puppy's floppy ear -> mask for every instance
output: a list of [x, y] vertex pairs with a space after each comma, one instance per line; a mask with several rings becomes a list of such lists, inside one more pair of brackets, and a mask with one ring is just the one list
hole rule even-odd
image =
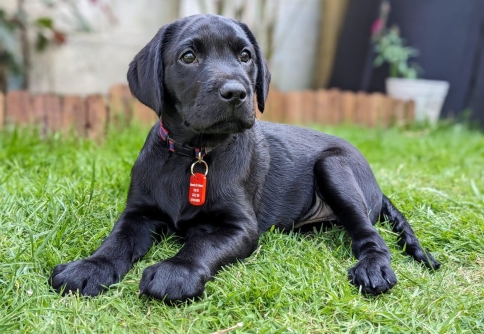
[[237, 22], [244, 31], [248, 39], [249, 39], [255, 50], [256, 56], [257, 75], [256, 82], [256, 91], [258, 108], [260, 112], [264, 112], [265, 104], [267, 98], [271, 76], [264, 58], [256, 40], [253, 34], [247, 26], [243, 23]]
[[163, 73], [162, 52], [163, 42], [167, 28], [167, 26], [163, 26], [154, 37], [135, 57], [131, 62], [127, 74], [127, 78], [132, 95], [136, 97], [141, 102], [156, 112], [158, 116], [161, 116], [161, 110], [163, 98]]

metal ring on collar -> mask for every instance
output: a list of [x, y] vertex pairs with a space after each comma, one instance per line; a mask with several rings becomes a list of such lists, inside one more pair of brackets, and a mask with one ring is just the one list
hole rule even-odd
[[194, 166], [199, 163], [200, 163], [204, 164], [206, 169], [205, 172], [205, 177], [208, 173], [208, 165], [205, 161], [200, 159], [200, 160], [195, 161], [191, 166], [191, 174], [194, 175]]

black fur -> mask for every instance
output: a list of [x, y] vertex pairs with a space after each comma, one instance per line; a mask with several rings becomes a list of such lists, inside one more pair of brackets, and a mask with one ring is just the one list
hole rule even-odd
[[[353, 252], [359, 261], [349, 272], [349, 280], [365, 292], [375, 294], [386, 291], [396, 284], [397, 280], [390, 266], [390, 251], [373, 226], [383, 213], [400, 235], [400, 243], [409, 254], [429, 267], [436, 269], [440, 266], [419, 244], [407, 221], [382, 193], [366, 160], [352, 145], [342, 139], [299, 127], [255, 121], [255, 104], [263, 112], [271, 77], [253, 36], [244, 24], [220, 16], [197, 15], [182, 19], [162, 28], [148, 45], [131, 62], [127, 77], [133, 95], [160, 115], [171, 137], [179, 143], [197, 147], [207, 147], [208, 153], [204, 159], [209, 166], [207, 200], [203, 206], [197, 207], [188, 203], [188, 183], [193, 159], [170, 152], [159, 135], [159, 123], [154, 125], [133, 168], [126, 208], [115, 225], [111, 234], [89, 258], [56, 266], [49, 281], [57, 291], [78, 291], [84, 295], [94, 296], [122, 278], [135, 262], [145, 254], [159, 236], [175, 233], [183, 238], [185, 244], [177, 255], [145, 269], [141, 279], [139, 293], [171, 302], [200, 296], [207, 281], [223, 266], [245, 258], [256, 249], [259, 235], [273, 226], [285, 229], [330, 221], [343, 225], [351, 237]], [[188, 51], [196, 56], [194, 63], [184, 63], [181, 58]], [[248, 62], [242, 61], [241, 52], [250, 52], [251, 58]]]

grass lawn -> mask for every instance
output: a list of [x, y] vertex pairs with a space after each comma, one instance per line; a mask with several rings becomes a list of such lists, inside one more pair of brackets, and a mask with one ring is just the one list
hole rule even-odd
[[357, 262], [350, 252], [350, 240], [340, 227], [305, 235], [269, 232], [262, 236], [259, 250], [245, 261], [225, 268], [207, 285], [204, 300], [172, 306], [138, 297], [138, 284], [144, 268], [176, 253], [180, 246], [173, 240], [164, 241], [154, 247], [128, 274], [121, 282], [99, 297], [86, 298], [75, 295], [61, 297], [50, 290], [47, 281], [54, 265], [89, 256], [108, 234], [123, 209], [129, 183], [130, 169], [145, 139], [147, 129], [135, 128], [113, 134], [101, 145], [71, 137], [54, 136], [41, 141], [30, 130], [0, 132], [0, 332], [107, 332], [209, 333], [243, 324], [232, 332], [241, 333], [375, 333], [484, 333], [484, 135], [457, 125], [447, 125], [433, 129], [412, 129], [371, 130], [354, 127], [329, 128], [324, 131], [346, 138], [360, 149], [369, 161], [383, 190], [407, 217], [424, 247], [430, 249], [443, 267], [433, 274], [397, 249], [395, 236], [385, 224], [376, 226], [392, 250], [393, 266], [400, 282], [389, 293], [376, 297], [363, 296], [347, 280], [347, 270]]

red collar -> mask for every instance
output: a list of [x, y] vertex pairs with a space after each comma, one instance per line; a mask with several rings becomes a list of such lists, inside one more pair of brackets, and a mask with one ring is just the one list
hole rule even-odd
[[179, 155], [193, 158], [198, 159], [202, 158], [206, 155], [206, 151], [204, 147], [198, 148], [193, 147], [183, 144], [179, 144], [169, 137], [168, 132], [164, 127], [161, 118], [160, 120], [160, 127], [159, 134], [162, 140], [166, 142], [167, 147], [170, 151]]

